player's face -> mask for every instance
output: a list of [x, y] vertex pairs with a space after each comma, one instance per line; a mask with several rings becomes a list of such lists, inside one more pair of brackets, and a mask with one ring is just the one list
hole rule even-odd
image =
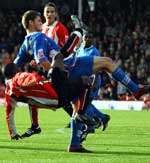
[[8, 53], [5, 53], [2, 57], [2, 64], [5, 65], [6, 65], [11, 62], [11, 61], [10, 57]]
[[40, 16], [38, 16], [34, 19], [33, 23], [33, 27], [34, 27], [36, 31], [42, 31], [42, 21]]
[[50, 6], [49, 7], [45, 7], [44, 10], [44, 16], [46, 20], [47, 23], [50, 24], [54, 22], [57, 16], [57, 13], [54, 7]]
[[84, 36], [84, 37], [83, 41], [84, 39], [84, 44], [87, 46], [91, 46], [93, 42], [92, 40], [92, 36], [91, 35], [88, 35]]

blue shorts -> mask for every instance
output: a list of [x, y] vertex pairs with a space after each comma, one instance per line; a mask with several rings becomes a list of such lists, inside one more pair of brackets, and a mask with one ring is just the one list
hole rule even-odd
[[91, 76], [93, 71], [92, 72], [93, 68], [93, 63], [94, 57], [92, 56], [85, 56], [81, 57], [74, 57], [73, 59], [73, 57], [65, 59], [64, 62], [65, 66], [67, 71], [69, 71], [69, 78], [72, 79], [76, 78], [80, 76]]

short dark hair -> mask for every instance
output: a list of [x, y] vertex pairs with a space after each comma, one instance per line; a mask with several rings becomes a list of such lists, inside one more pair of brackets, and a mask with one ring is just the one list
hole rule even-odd
[[48, 7], [52, 7], [55, 8], [56, 13], [57, 12], [57, 8], [55, 4], [56, 3], [51, 2], [47, 2], [49, 3], [45, 4], [44, 8]]
[[3, 71], [5, 77], [8, 79], [11, 79], [18, 71], [19, 73], [19, 69], [16, 64], [12, 63], [10, 63], [6, 65], [4, 69], [4, 73]]
[[22, 17], [22, 24], [25, 29], [28, 29], [29, 25], [29, 21], [33, 21], [36, 17], [41, 16], [40, 12], [38, 12], [34, 10], [29, 10], [25, 12]]
[[86, 32], [85, 35], [86, 38], [93, 38], [93, 33], [91, 32]]

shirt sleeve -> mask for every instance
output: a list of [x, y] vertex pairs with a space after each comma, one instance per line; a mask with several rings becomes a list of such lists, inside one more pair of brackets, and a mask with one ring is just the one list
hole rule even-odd
[[15, 57], [14, 63], [20, 66], [23, 65], [26, 58], [26, 50], [25, 41], [21, 46], [18, 53], [16, 59]]
[[59, 48], [58, 47], [53, 40], [52, 40], [48, 38], [44, 36], [46, 35], [41, 35], [40, 37], [35, 40], [33, 48], [34, 58], [36, 62], [37, 63], [41, 63], [47, 61], [49, 61], [49, 58], [54, 56], [60, 52]]
[[101, 56], [101, 52], [97, 49], [94, 47], [92, 53], [93, 56]]
[[58, 30], [58, 34], [57, 32], [58, 36], [58, 43], [59, 47], [63, 47], [63, 46], [68, 39], [69, 36], [67, 28], [62, 24], [61, 24]]
[[45, 61], [48, 61], [48, 58], [46, 56], [46, 40], [42, 37], [40, 37], [36, 39], [33, 46], [33, 50], [34, 58], [36, 62], [37, 63], [41, 63]]

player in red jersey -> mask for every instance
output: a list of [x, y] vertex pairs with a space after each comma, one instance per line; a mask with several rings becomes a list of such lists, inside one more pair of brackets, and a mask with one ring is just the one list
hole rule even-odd
[[[57, 66], [52, 69], [51, 78], [52, 81], [46, 80], [44, 76], [39, 75], [37, 72], [33, 71], [32, 73], [26, 72], [18, 72], [18, 68], [15, 64], [11, 63], [6, 66], [4, 72], [6, 78], [8, 79], [6, 83], [5, 97], [6, 111], [6, 116], [7, 124], [10, 135], [12, 139], [18, 139], [22, 137], [17, 133], [14, 120], [14, 116], [15, 106], [18, 100], [19, 101], [24, 102], [28, 104], [32, 109], [32, 110], [40, 107], [41, 108], [51, 108], [68, 107], [68, 109], [71, 107], [70, 102], [71, 101], [76, 97], [80, 96], [80, 92], [79, 88], [83, 87], [83, 88], [89, 85], [89, 83], [87, 83], [87, 77], [82, 77], [72, 81], [67, 79], [66, 73], [65, 73], [59, 68]], [[34, 126], [33, 125], [34, 129], [29, 131], [34, 133], [27, 133], [30, 135], [39, 133], [41, 131], [39, 127], [40, 126]]]
[[68, 31], [66, 27], [57, 19], [58, 15], [57, 8], [55, 4], [50, 2], [46, 4], [44, 8], [44, 16], [46, 20], [47, 21], [43, 24], [42, 31], [44, 33], [49, 37], [55, 41], [57, 45], [61, 48], [64, 45], [68, 38]]
[[[32, 114], [35, 114], [34, 109], [41, 107], [47, 108], [52, 108], [57, 106], [58, 104], [58, 97], [50, 82], [45, 82], [45, 77], [40, 75], [36, 72], [29, 73], [27, 72], [18, 72], [14, 77], [14, 74], [18, 71], [16, 66], [14, 64], [10, 64], [6, 66], [5, 71], [5, 75], [8, 79], [6, 83], [5, 97], [6, 111], [6, 119], [9, 132], [10, 135], [12, 139], [19, 139], [20, 137], [17, 132], [15, 124], [14, 117], [15, 108], [17, 101], [21, 101], [27, 103], [32, 110]], [[38, 125], [38, 116], [34, 115], [34, 119], [31, 119], [35, 122], [32, 126], [32, 130], [29, 132], [35, 132], [32, 134], [36, 134], [41, 132], [41, 130], [39, 126]], [[8, 73], [8, 69], [11, 74], [10, 76]], [[11, 70], [13, 72], [10, 72], [10, 68]]]

